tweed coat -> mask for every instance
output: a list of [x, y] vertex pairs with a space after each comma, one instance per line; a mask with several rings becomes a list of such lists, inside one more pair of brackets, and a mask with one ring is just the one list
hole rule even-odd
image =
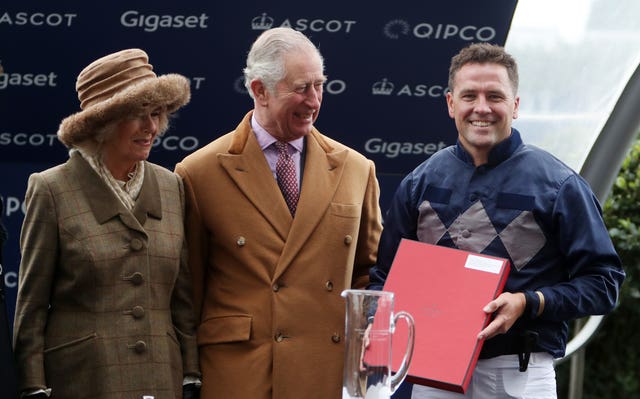
[[351, 149], [322, 135], [315, 129], [306, 137], [302, 185], [295, 219], [291, 215], [250, 125], [251, 111], [234, 131], [218, 139], [187, 157], [176, 166], [176, 172], [184, 178], [187, 207], [187, 238], [191, 271], [194, 282], [194, 304], [201, 317], [197, 334], [203, 379], [202, 399], [234, 398], [243, 399], [330, 399], [342, 397], [345, 304], [341, 291], [352, 287], [363, 288], [368, 284], [368, 270], [375, 262], [381, 226], [378, 185], [373, 162]]
[[143, 186], [133, 211], [128, 210], [77, 151], [63, 164], [30, 176], [25, 200], [27, 209], [21, 235], [21, 261], [14, 330], [14, 343], [21, 391], [52, 387], [52, 398], [123, 398], [140, 398], [144, 395], [170, 399], [181, 398], [183, 377], [187, 375], [199, 376], [191, 295], [184, 240], [184, 192], [180, 177], [165, 169], [146, 162]]
[[0, 197], [0, 398], [17, 398], [14, 358], [12, 350], [9, 322], [5, 298], [4, 272], [3, 255], [2, 257], [4, 243], [7, 237], [7, 233], [1, 219], [4, 212], [3, 200]]

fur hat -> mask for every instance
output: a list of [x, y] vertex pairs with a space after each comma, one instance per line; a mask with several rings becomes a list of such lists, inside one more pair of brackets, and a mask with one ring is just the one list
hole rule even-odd
[[93, 62], [81, 71], [77, 79], [76, 85], [81, 111], [67, 117], [61, 122], [57, 134], [60, 141], [70, 148], [93, 137], [99, 129], [114, 120], [137, 114], [146, 106], [165, 106], [169, 115], [190, 101], [190, 83], [186, 77], [176, 74], [156, 76], [145, 52], [139, 49], [127, 49], [103, 57]]

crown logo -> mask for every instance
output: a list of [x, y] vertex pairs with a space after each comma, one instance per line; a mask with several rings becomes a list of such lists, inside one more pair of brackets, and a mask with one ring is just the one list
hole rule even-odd
[[273, 26], [274, 20], [274, 19], [270, 17], [265, 13], [261, 14], [263, 15], [253, 18], [251, 23], [253, 31], [254, 30], [265, 30], [269, 29]]
[[234, 82], [233, 86], [235, 91], [240, 94], [248, 94], [248, 91], [244, 84], [245, 80], [245, 76], [239, 76]]
[[391, 95], [394, 89], [394, 84], [390, 82], [389, 82], [387, 78], [383, 78], [382, 80], [377, 82], [373, 84], [372, 89], [372, 94], [375, 95]]
[[401, 35], [406, 35], [410, 32], [410, 27], [409, 23], [403, 20], [395, 19], [390, 21], [384, 26], [383, 31], [386, 36], [391, 39], [399, 39]]

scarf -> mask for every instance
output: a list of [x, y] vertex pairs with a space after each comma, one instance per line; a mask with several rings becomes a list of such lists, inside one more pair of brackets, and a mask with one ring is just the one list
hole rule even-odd
[[137, 162], [134, 171], [128, 174], [129, 180], [125, 182], [115, 179], [109, 170], [105, 167], [100, 154], [92, 155], [88, 154], [80, 148], [71, 150], [73, 151], [77, 150], [80, 154], [91, 166], [125, 206], [127, 209], [132, 210], [140, 193], [144, 179], [144, 161]]

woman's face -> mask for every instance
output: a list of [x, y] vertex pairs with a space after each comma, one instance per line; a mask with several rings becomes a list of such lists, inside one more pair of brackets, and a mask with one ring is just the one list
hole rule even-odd
[[108, 168], [113, 172], [113, 169], [132, 168], [139, 161], [146, 160], [148, 157], [155, 138], [158, 134], [162, 118], [167, 116], [163, 113], [167, 112], [161, 107], [157, 107], [152, 110], [145, 110], [139, 114], [123, 120], [116, 124], [115, 131], [105, 142], [102, 149], [103, 157]]

